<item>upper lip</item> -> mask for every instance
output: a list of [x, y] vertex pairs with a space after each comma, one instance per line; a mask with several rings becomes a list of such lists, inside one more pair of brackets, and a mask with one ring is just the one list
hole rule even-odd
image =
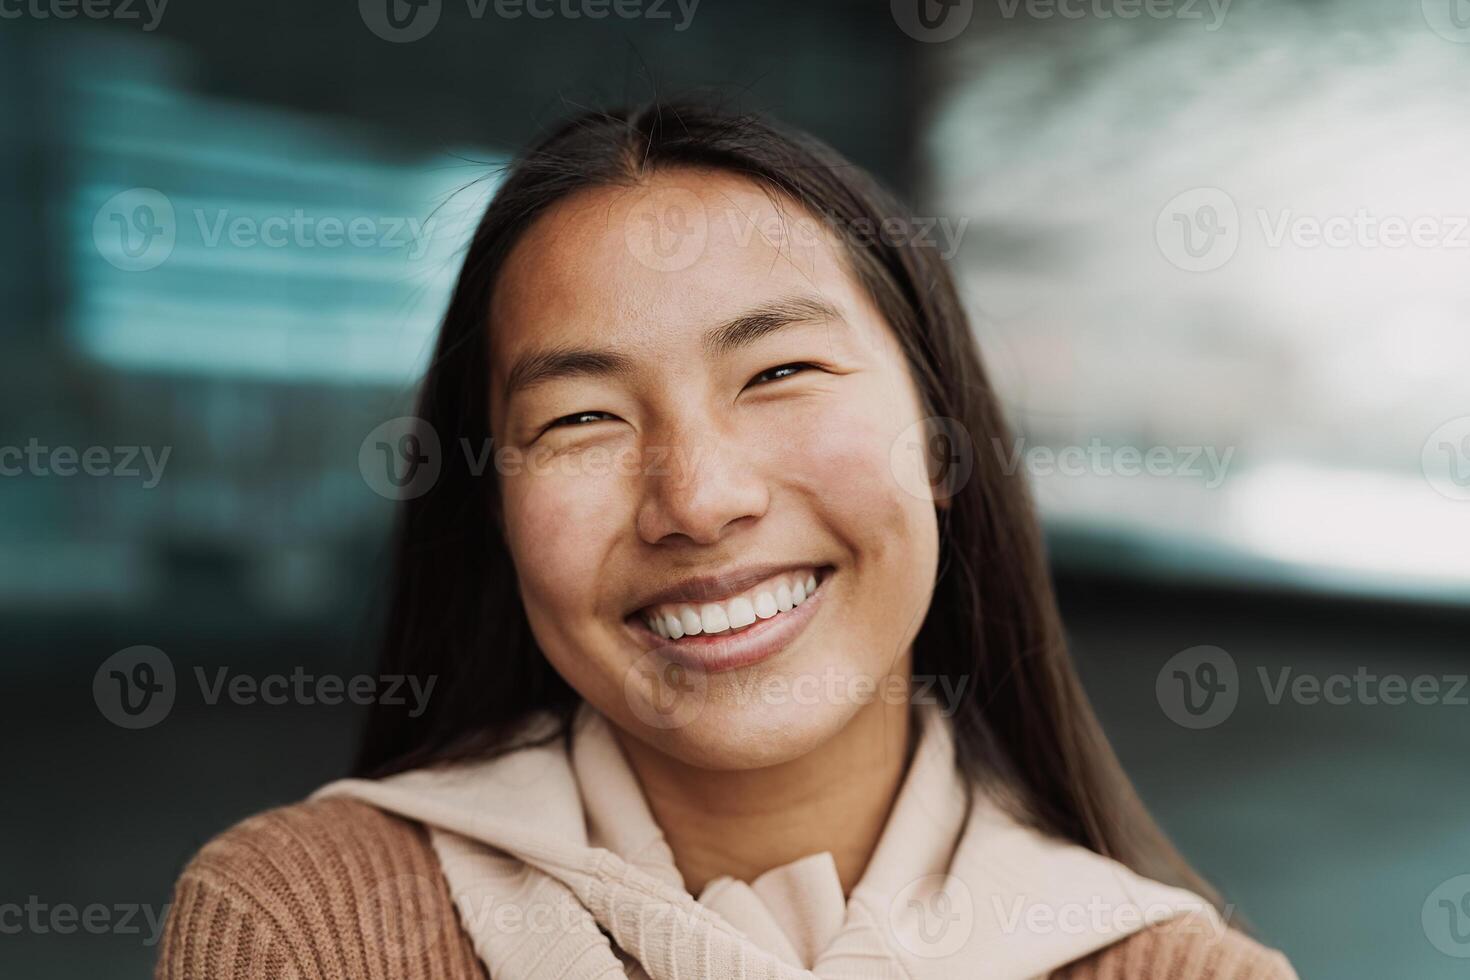
[[720, 600], [737, 594], [777, 574], [802, 569], [815, 569], [823, 567], [819, 562], [790, 562], [741, 566], [714, 574], [685, 578], [669, 586], [647, 594], [638, 599], [629, 615], [648, 607], [662, 604], [708, 602]]

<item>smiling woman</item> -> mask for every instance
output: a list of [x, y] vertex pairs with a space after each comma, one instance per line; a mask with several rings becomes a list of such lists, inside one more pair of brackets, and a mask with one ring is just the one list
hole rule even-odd
[[728, 976], [1291, 978], [1286, 961], [1229, 926], [1225, 907], [1170, 846], [1133, 793], [1091, 712], [1066, 653], [1034, 516], [1021, 477], [969, 445], [1008, 435], [942, 257], [920, 241], [861, 230], [914, 224], [907, 211], [860, 170], [811, 137], [704, 105], [669, 105], [571, 118], [514, 163], [473, 238], [420, 395], [419, 418], [443, 443], [492, 444], [533, 462], [483, 475], [450, 454], [433, 489], [402, 504], [382, 672], [439, 679], [430, 705], [419, 713], [375, 705], [354, 777], [325, 787], [310, 801], [250, 819], [209, 844], [183, 874], [160, 961], [159, 976]]

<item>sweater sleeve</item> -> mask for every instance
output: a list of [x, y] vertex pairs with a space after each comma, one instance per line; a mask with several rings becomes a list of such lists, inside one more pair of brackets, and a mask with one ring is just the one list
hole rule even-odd
[[1205, 926], [1191, 926], [1192, 916], [1163, 923], [1137, 933], [1122, 941], [1098, 951], [1053, 973], [1052, 980], [1299, 980], [1283, 953], [1264, 946], [1234, 928], [1218, 935]]
[[176, 885], [155, 970], [155, 980], [366, 980], [392, 977], [407, 980], [484, 980], [484, 972], [461, 929], [436, 858], [421, 827], [352, 800], [325, 799], [269, 811], [246, 820], [208, 843], [187, 866]]

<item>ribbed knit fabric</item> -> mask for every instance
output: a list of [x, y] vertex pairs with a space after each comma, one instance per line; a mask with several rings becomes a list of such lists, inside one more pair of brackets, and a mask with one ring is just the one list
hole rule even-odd
[[[269, 811], [246, 820], [206, 845], [186, 868], [175, 890], [156, 970], [157, 980], [485, 980], [485, 973], [458, 918], [424, 827], [349, 798], [328, 798]], [[1233, 930], [1215, 942], [1207, 930], [1191, 930], [1171, 922], [1149, 928], [1051, 974], [1057, 980], [1296, 980], [1284, 956]]]
[[1283, 954], [1262, 945], [1232, 928], [1220, 942], [1211, 941], [1206, 933], [1188, 930], [1186, 921], [1180, 920], [1156, 926], [1052, 973], [1053, 980], [1294, 980], [1296, 974]]
[[423, 827], [349, 800], [324, 800], [272, 810], [244, 821], [206, 845], [188, 866], [176, 887], [155, 974], [159, 980], [482, 980], [486, 975], [459, 923], [436, 858]]

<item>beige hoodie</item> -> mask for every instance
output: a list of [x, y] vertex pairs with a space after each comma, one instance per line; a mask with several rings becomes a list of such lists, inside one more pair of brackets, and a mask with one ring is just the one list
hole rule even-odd
[[950, 724], [933, 705], [920, 707], [916, 752], [878, 844], [857, 886], [844, 898], [832, 856], [824, 851], [773, 869], [748, 884], [725, 877], [710, 882], [697, 899], [686, 891], [672, 855], [606, 719], [585, 704], [574, 721], [570, 752], [560, 740], [479, 763], [411, 772], [381, 780], [340, 780], [322, 788], [313, 797], [348, 796], [426, 824], [460, 918], [489, 974], [499, 980], [538, 977], [647, 977], [657, 980], [761, 978], [1035, 978], [1165, 919], [1203, 935], [1202, 942], [1220, 941], [1227, 927], [1213, 907], [1194, 893], [1146, 879], [1114, 861], [1020, 825], [979, 792], [971, 792], [956, 768]]

